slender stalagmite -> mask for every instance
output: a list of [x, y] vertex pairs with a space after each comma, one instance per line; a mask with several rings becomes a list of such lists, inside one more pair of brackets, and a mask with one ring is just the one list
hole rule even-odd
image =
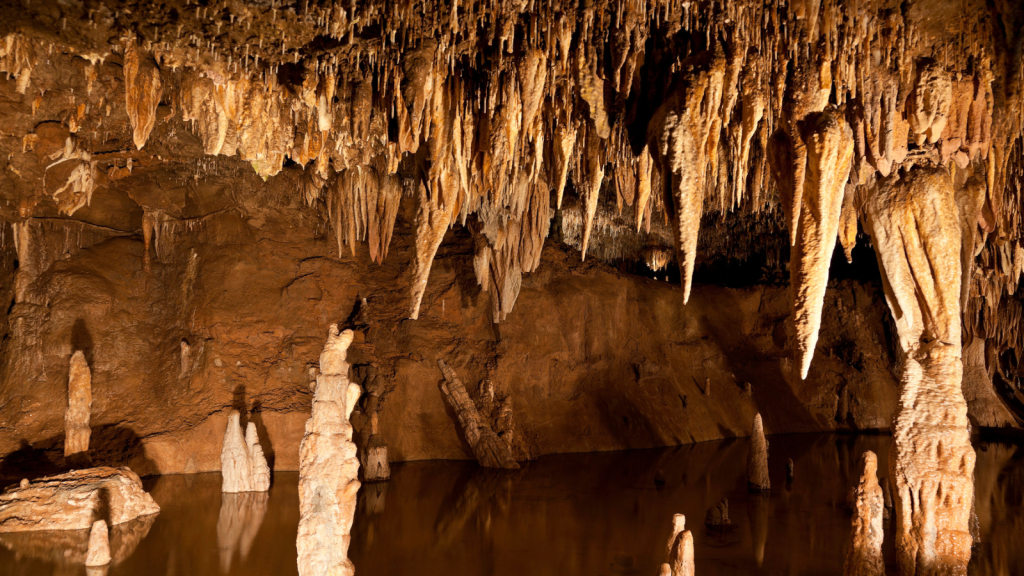
[[872, 451], [866, 451], [862, 457], [862, 475], [855, 493], [853, 525], [850, 544], [844, 565], [843, 576], [885, 576], [885, 569], [882, 554], [884, 498], [882, 489], [877, 481], [877, 457]]
[[762, 492], [770, 490], [770, 483], [768, 471], [768, 443], [764, 434], [761, 416], [757, 414], [753, 422], [750, 448], [748, 456], [747, 470], [748, 488], [752, 491]]
[[348, 380], [347, 350], [354, 336], [352, 330], [338, 331], [337, 325], [331, 325], [326, 345], [320, 357], [320, 373], [317, 377], [311, 416], [306, 423], [305, 434], [300, 446], [300, 469], [299, 486], [300, 516], [297, 539], [298, 569], [300, 576], [352, 576], [355, 568], [347, 556], [359, 488], [357, 448], [352, 441], [353, 430], [349, 418], [361, 392], [359, 385]]
[[87, 556], [85, 564], [88, 567], [104, 566], [110, 563], [111, 559], [108, 527], [105, 521], [101, 519], [96, 521], [91, 528], [89, 539]]
[[667, 562], [660, 566], [659, 576], [694, 576], [695, 570], [693, 544], [693, 537], [691, 532], [685, 529], [685, 515], [676, 513], [673, 518], [672, 532], [667, 545]]
[[88, 452], [91, 432], [90, 423], [90, 415], [92, 403], [91, 378], [91, 372], [83, 353], [80, 349], [74, 353], [70, 361], [68, 392], [68, 406], [65, 416], [65, 428], [66, 432], [65, 447], [65, 458], [78, 458], [86, 456]]
[[959, 215], [949, 174], [942, 168], [915, 167], [903, 176], [895, 174], [874, 187], [863, 205], [867, 223], [883, 274], [883, 288], [896, 325], [903, 355], [900, 398], [893, 426], [893, 449], [890, 455], [890, 472], [896, 509], [897, 559], [901, 575], [966, 574], [972, 543], [969, 527], [975, 454], [970, 444], [966, 403], [962, 391], [960, 284], [961, 236]]

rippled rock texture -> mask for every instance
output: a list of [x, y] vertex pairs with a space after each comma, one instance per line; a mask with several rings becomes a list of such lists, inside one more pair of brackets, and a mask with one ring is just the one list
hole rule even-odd
[[27, 484], [9, 488], [0, 496], [0, 532], [17, 532], [51, 530], [82, 530], [91, 528], [97, 519], [104, 519], [114, 526], [145, 516], [158, 513], [160, 509], [150, 495], [144, 491], [139, 477], [129, 469], [102, 467], [75, 471], [63, 475], [43, 478]]

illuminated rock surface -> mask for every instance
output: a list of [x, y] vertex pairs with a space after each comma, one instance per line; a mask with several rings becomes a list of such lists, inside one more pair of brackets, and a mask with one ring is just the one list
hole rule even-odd
[[873, 452], [867, 451], [862, 456], [862, 474], [855, 492], [853, 526], [843, 571], [843, 576], [884, 576], [885, 572], [884, 560], [882, 555], [884, 498], [882, 489], [879, 485], [877, 477], [877, 457]]

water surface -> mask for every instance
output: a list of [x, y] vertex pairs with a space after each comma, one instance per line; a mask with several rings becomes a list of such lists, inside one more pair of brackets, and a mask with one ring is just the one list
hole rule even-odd
[[[694, 537], [697, 575], [840, 575], [852, 516], [846, 507], [846, 495], [859, 476], [858, 458], [865, 449], [877, 452], [884, 472], [891, 438], [883, 436], [794, 435], [769, 437], [772, 492], [768, 498], [747, 494], [745, 472], [748, 440], [710, 442], [669, 449], [544, 457], [517, 472], [487, 471], [467, 462], [420, 462], [394, 465], [391, 483], [365, 485], [361, 488], [350, 553], [359, 576], [633, 576], [654, 576], [664, 557], [672, 514], [684, 513]], [[277, 473], [270, 494], [221, 495], [219, 473], [148, 478], [144, 482], [162, 508], [160, 515], [114, 529], [111, 540], [114, 563], [104, 571], [82, 567], [88, 532], [0, 534], [0, 575], [39, 576], [48, 575], [286, 576], [297, 575], [295, 541], [298, 518], [297, 473]], [[977, 443], [977, 510], [982, 542], [973, 552], [972, 575], [1024, 575], [1024, 454], [1015, 444]], [[733, 529], [711, 533], [703, 527], [706, 511], [727, 496]], [[891, 522], [887, 522], [885, 552], [890, 573], [895, 573]], [[788, 485], [784, 477], [787, 458], [795, 462], [795, 479]]]

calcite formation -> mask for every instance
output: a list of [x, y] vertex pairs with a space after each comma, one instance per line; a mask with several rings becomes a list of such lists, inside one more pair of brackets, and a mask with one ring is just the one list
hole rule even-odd
[[961, 388], [962, 375], [960, 301], [962, 239], [959, 214], [949, 173], [941, 168], [918, 167], [903, 175], [895, 174], [879, 184], [863, 205], [883, 277], [883, 288], [896, 325], [903, 356], [900, 399], [893, 425], [894, 450], [890, 460], [890, 476], [895, 486], [897, 556], [901, 574], [965, 573], [971, 555], [970, 512], [973, 496], [973, 475], [975, 454], [970, 442], [966, 405]]
[[750, 490], [756, 492], [770, 491], [770, 482], [768, 470], [768, 442], [765, 438], [761, 416], [757, 413], [752, 426], [747, 464], [747, 485]]
[[359, 464], [356, 445], [351, 441], [353, 431], [349, 418], [362, 392], [359, 385], [348, 379], [347, 349], [355, 336], [351, 330], [339, 331], [335, 323], [330, 328], [327, 342], [320, 356], [320, 373], [317, 377], [311, 416], [306, 423], [305, 434], [300, 445], [299, 500], [300, 517], [296, 545], [298, 552], [298, 568], [300, 576], [337, 576], [354, 574], [354, 568], [347, 554], [360, 484], [358, 478]]
[[681, 514], [673, 515], [672, 530], [667, 547], [667, 562], [660, 567], [660, 574], [670, 576], [694, 576], [695, 572], [693, 541], [692, 533], [685, 529], [685, 516]]
[[867, 451], [861, 456], [862, 474], [855, 491], [853, 524], [842, 576], [885, 576], [884, 560], [882, 556], [884, 499], [882, 489], [879, 485], [877, 477], [878, 458], [872, 451]]
[[240, 413], [236, 410], [232, 410], [229, 416], [222, 446], [221, 457], [222, 493], [264, 492], [270, 489], [270, 470], [259, 440], [255, 423], [250, 421], [243, 437], [240, 421]]
[[442, 360], [438, 358], [438, 363], [445, 380], [441, 389], [456, 415], [459, 425], [478, 463], [483, 467], [492, 468], [518, 469], [519, 465], [513, 455], [509, 444], [500, 438], [486, 421], [481, 418], [476, 406], [455, 371]]
[[70, 362], [68, 385], [68, 407], [65, 413], [65, 437], [64, 452], [65, 458], [73, 459], [87, 456], [91, 432], [90, 421], [92, 402], [91, 372], [83, 352], [79, 350], [72, 355]]
[[88, 567], [107, 566], [111, 561], [111, 556], [109, 542], [109, 535], [106, 521], [101, 519], [94, 522], [90, 531], [87, 557], [84, 564]]
[[140, 517], [158, 513], [160, 508], [149, 494], [144, 491], [139, 477], [128, 468], [99, 467], [74, 471], [63, 475], [47, 477], [31, 482], [26, 486], [10, 487], [0, 495], [0, 532], [18, 532], [48, 530], [83, 530], [91, 528], [97, 517], [102, 516], [112, 527]]
[[364, 482], [371, 482], [386, 481], [390, 479], [390, 467], [388, 457], [387, 443], [378, 432], [378, 412], [373, 412], [370, 417], [370, 434], [363, 452], [361, 460]]

